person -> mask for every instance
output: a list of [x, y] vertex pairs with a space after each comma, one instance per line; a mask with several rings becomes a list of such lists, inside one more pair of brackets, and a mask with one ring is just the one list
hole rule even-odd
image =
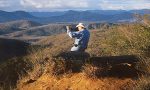
[[71, 31], [71, 28], [68, 26], [66, 26], [67, 30], [67, 33], [70, 37], [75, 39], [74, 44], [74, 45], [71, 49], [71, 51], [78, 52], [84, 52], [87, 48], [90, 36], [90, 32], [86, 29], [83, 23], [80, 23], [75, 27], [78, 28], [78, 31]]

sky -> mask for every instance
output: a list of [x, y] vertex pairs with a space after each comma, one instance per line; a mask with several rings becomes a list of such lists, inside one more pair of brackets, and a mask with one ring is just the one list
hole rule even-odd
[[150, 0], [0, 0], [0, 10], [11, 11], [23, 10], [26, 11], [57, 11], [74, 10], [125, 10], [142, 9], [150, 9]]

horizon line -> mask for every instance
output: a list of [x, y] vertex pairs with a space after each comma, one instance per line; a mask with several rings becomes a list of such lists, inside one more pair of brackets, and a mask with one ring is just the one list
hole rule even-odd
[[91, 11], [89, 10], [93, 11], [91, 10], [95, 11], [93, 10], [97, 11], [95, 10], [100, 11], [127, 11], [140, 10], [150, 10], [150, 9], [133, 9], [129, 10], [119, 9], [117, 10], [113, 9], [115, 10], [111, 10], [107, 9], [109, 10], [97, 9], [92, 9], [80, 10], [72, 9], [68, 10], [64, 10], [56, 11], [58, 10], [50, 11], [35, 11], [21, 10], [14, 10], [10, 11], [6, 10], [1, 10], [0, 8], [0, 11], [11, 12], [23, 11], [26, 12], [59, 12], [72, 11]]

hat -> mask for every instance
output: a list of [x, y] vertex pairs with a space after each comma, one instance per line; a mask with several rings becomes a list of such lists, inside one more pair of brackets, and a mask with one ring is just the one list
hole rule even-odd
[[76, 27], [83, 27], [84, 28], [85, 27], [83, 23], [79, 23]]

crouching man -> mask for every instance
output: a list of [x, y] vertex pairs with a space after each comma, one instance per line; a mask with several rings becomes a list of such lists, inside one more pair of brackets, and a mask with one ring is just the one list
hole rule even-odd
[[78, 28], [78, 31], [71, 31], [71, 29], [68, 25], [67, 27], [66, 25], [67, 33], [71, 38], [74, 38], [75, 42], [74, 41], [74, 45], [71, 49], [71, 51], [80, 52], [84, 52], [85, 50], [86, 49], [87, 49], [88, 44], [90, 36], [90, 32], [86, 29], [83, 23], [80, 23], [75, 27]]

